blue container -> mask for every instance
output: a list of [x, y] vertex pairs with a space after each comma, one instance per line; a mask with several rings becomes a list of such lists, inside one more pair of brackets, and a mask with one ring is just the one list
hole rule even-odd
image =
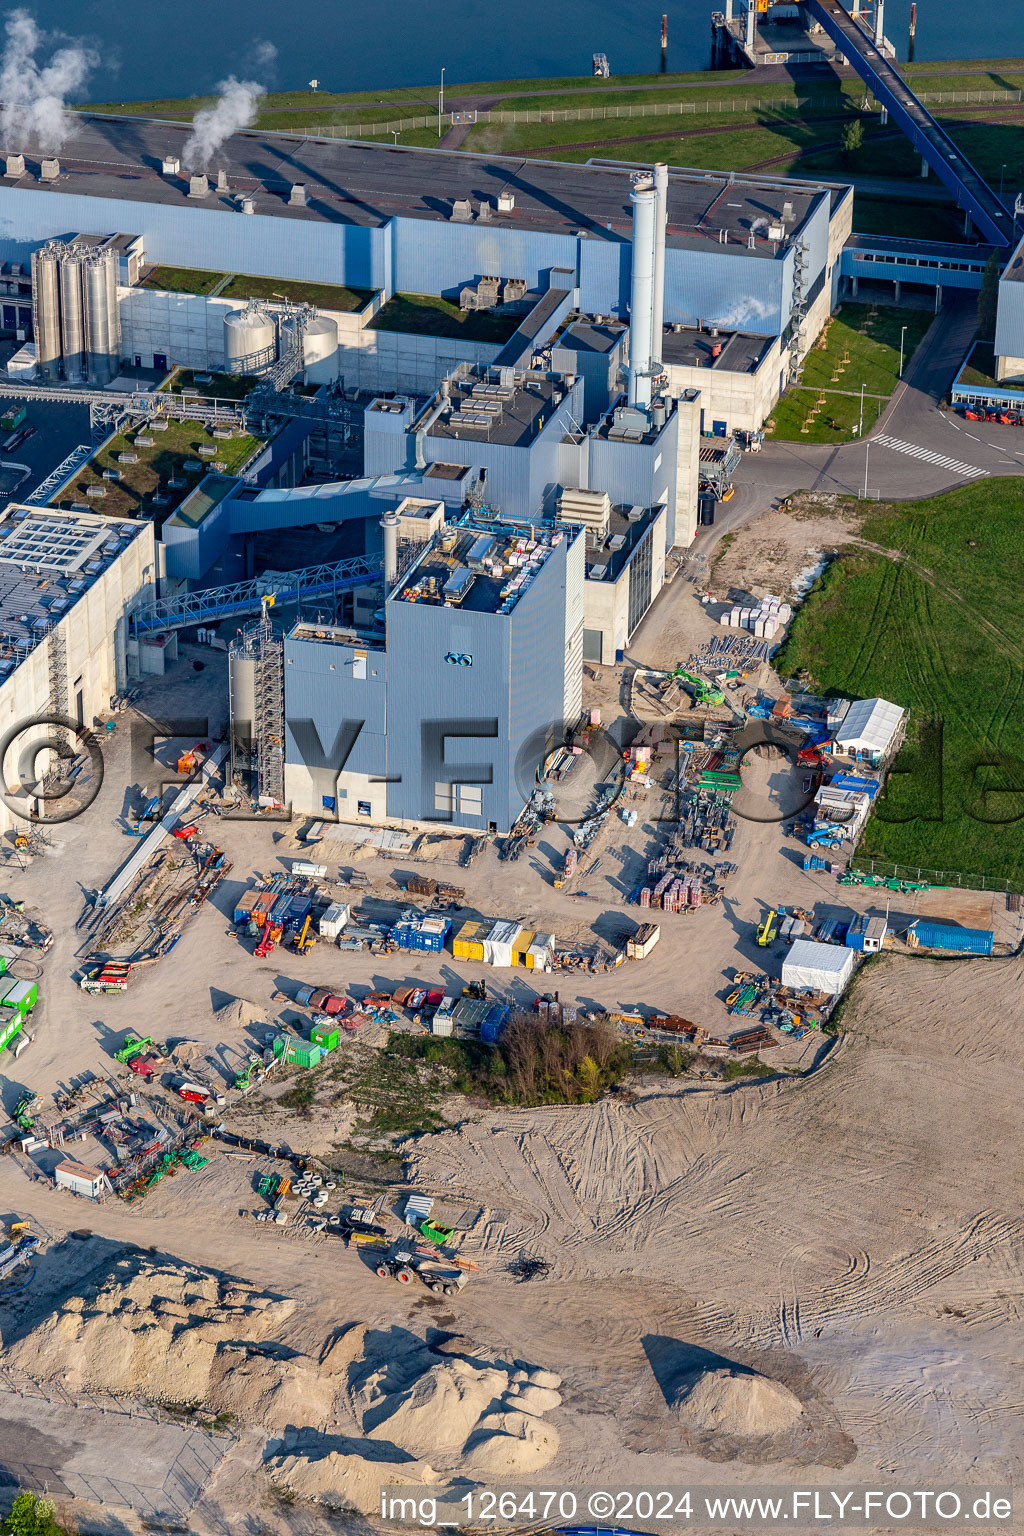
[[270, 911], [270, 920], [283, 926], [288, 919], [288, 915], [291, 899], [286, 893], [277, 897]]
[[442, 929], [438, 931], [426, 931], [417, 923], [400, 923], [391, 929], [390, 940], [403, 949], [437, 953], [443, 951], [446, 938], [451, 926], [450, 920], [444, 920]]
[[952, 926], [926, 920], [919, 920], [912, 925], [918, 944], [922, 946], [961, 953], [984, 955], [991, 955], [994, 941], [994, 931]]
[[500, 1036], [510, 1016], [511, 1010], [508, 1005], [496, 1004], [489, 1011], [480, 1024], [480, 1038], [483, 1043], [496, 1043]]
[[294, 924], [303, 922], [310, 911], [312, 904], [311, 899], [305, 896], [297, 895], [290, 898], [288, 913], [288, 922]]

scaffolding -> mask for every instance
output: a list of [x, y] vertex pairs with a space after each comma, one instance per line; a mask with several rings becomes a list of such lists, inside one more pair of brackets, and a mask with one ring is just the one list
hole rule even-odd
[[[48, 715], [68, 718], [67, 648], [64, 630], [59, 621], [50, 627], [46, 635], [49, 692], [47, 706]], [[44, 784], [48, 791], [64, 781], [70, 763], [76, 755], [67, 740], [67, 728], [51, 723], [49, 729], [49, 755]]]
[[256, 789], [258, 798], [279, 804], [284, 802], [284, 643], [274, 632], [270, 617], [270, 607], [273, 599], [264, 598], [261, 617], [255, 629], [254, 712], [254, 755], [256, 767]]
[[803, 351], [804, 326], [807, 309], [807, 288], [808, 264], [806, 243], [801, 239], [793, 242], [794, 257], [793, 278], [793, 307], [790, 319], [789, 366], [789, 383], [794, 384], [799, 380]]

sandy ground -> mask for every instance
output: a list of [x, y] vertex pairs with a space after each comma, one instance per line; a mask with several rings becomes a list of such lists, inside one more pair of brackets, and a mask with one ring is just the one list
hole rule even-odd
[[[34, 1215], [53, 1233], [54, 1264], [70, 1227], [150, 1248], [301, 1298], [310, 1340], [346, 1323], [463, 1333], [490, 1356], [534, 1362], [564, 1378], [562, 1405], [550, 1414], [562, 1447], [544, 1476], [566, 1482], [691, 1483], [826, 1480], [837, 1467], [848, 1485], [935, 1477], [997, 1483], [1021, 1476], [1020, 1267], [1023, 1237], [1018, 1112], [1021, 1097], [1020, 958], [942, 963], [912, 958], [874, 963], [858, 979], [838, 1043], [824, 1051], [820, 1036], [773, 1053], [773, 1066], [817, 1067], [809, 1076], [712, 1087], [662, 1078], [638, 1084], [636, 1101], [531, 1111], [470, 1111], [459, 1125], [413, 1144], [402, 1185], [434, 1194], [460, 1220], [479, 1273], [455, 1300], [381, 1282], [362, 1254], [251, 1221], [258, 1162], [217, 1152], [204, 1172], [167, 1180], [140, 1205], [89, 1207], [28, 1178], [21, 1160], [0, 1159], [0, 1210]], [[134, 847], [117, 829], [130, 776], [126, 730], [107, 745], [107, 779], [91, 813], [54, 834], [54, 849], [4, 883], [37, 907], [57, 933], [45, 963], [32, 1044], [2, 1088], [8, 1110], [26, 1087], [46, 1093], [86, 1072], [111, 1072], [110, 1048], [126, 1029], [225, 1045], [214, 1009], [239, 996], [278, 1016], [274, 993], [304, 979], [357, 989], [421, 978], [453, 985], [489, 972], [439, 956], [358, 956], [321, 946], [304, 962], [280, 954], [257, 961], [231, 930], [227, 912], [251, 870], [281, 867], [294, 848], [290, 832], [264, 824], [218, 821], [213, 828], [235, 867], [163, 964], [140, 974], [127, 996], [89, 1000], [76, 988], [81, 894], [106, 882]], [[769, 903], [812, 905], [820, 916], [884, 909], [884, 896], [801, 870], [802, 851], [773, 825], [741, 824], [730, 858], [738, 865], [721, 906], [689, 917], [662, 915], [663, 941], [642, 965], [548, 983], [587, 1004], [644, 1003], [720, 1027], [727, 976], [735, 965], [779, 965], [784, 951], [757, 950], [753, 930]], [[631, 833], [613, 819], [579, 899], [550, 884], [567, 842], [557, 827], [515, 865], [499, 864], [492, 850], [451, 876], [479, 913], [518, 916], [541, 928], [613, 938], [638, 920], [621, 898], [658, 834], [654, 796]], [[680, 1345], [766, 1372], [805, 1404], [799, 1431], [754, 1446], [693, 1432], [666, 1408], [659, 1363]], [[251, 1425], [213, 1474], [189, 1519], [193, 1531], [327, 1531], [317, 1511], [275, 1500], [258, 1468], [269, 1438]], [[670, 588], [642, 628], [632, 660], [655, 665], [684, 656], [711, 624], [684, 578]], [[1020, 925], [991, 898], [950, 891], [895, 899], [894, 908], [994, 926], [1006, 945], [1020, 941]], [[162, 714], [203, 712], [216, 695], [216, 673], [192, 674], [183, 663], [158, 695]], [[551, 1263], [548, 1278], [516, 1286], [505, 1266], [524, 1251]], [[415, 862], [376, 860], [358, 865], [379, 885]], [[514, 997], [527, 992], [525, 977], [509, 972], [499, 978]], [[595, 690], [616, 710], [616, 685], [607, 676]], [[109, 1529], [136, 1528], [122, 1509]], [[329, 1138], [347, 1133], [342, 1112]]]

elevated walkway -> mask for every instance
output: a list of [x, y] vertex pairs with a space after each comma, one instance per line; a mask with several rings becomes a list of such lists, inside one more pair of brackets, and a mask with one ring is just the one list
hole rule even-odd
[[278, 604], [303, 601], [365, 584], [379, 576], [383, 557], [372, 554], [288, 572], [267, 573], [248, 581], [196, 592], [187, 592], [140, 607], [130, 617], [130, 633], [135, 636], [156, 631], [164, 632], [184, 627], [214, 623], [228, 617], [259, 611], [263, 598], [272, 595]]
[[965, 211], [985, 240], [1003, 249], [1015, 243], [1014, 222], [1008, 210], [924, 106], [874, 41], [838, 0], [807, 0], [807, 11], [824, 28], [883, 107]]

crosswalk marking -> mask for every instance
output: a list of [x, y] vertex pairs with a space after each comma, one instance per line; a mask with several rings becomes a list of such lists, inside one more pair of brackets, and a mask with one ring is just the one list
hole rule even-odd
[[973, 478], [987, 475], [988, 471], [922, 447], [893, 438], [883, 434], [873, 439], [877, 443], [941, 468], [949, 470], [965, 478]]

